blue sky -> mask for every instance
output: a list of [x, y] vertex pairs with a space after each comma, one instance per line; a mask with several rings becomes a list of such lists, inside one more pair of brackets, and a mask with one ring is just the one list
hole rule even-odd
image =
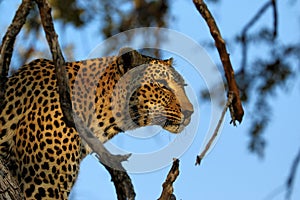
[[[230, 117], [228, 113], [220, 136], [215, 146], [203, 161], [202, 166], [194, 166], [195, 158], [203, 144], [203, 135], [209, 123], [210, 107], [208, 103], [199, 102], [200, 110], [200, 119], [199, 130], [192, 144], [180, 158], [180, 175], [175, 183], [175, 194], [178, 199], [195, 199], [218, 200], [236, 199], [251, 200], [283, 200], [285, 195], [284, 185], [294, 158], [300, 147], [300, 125], [298, 121], [298, 115], [300, 108], [298, 104], [300, 97], [299, 91], [300, 87], [299, 78], [295, 83], [288, 83], [289, 93], [278, 90], [277, 95], [270, 100], [273, 107], [272, 119], [264, 135], [267, 142], [264, 159], [260, 159], [255, 155], [249, 153], [247, 146], [250, 138], [247, 134], [247, 129], [250, 125], [249, 106], [245, 106], [245, 114], [243, 123], [237, 127], [229, 125]], [[93, 156], [89, 156], [82, 162], [80, 175], [76, 187], [73, 192], [72, 199], [116, 199], [114, 188], [106, 171]], [[240, 31], [258, 9], [265, 1], [258, 0], [246, 1], [229, 0], [211, 8], [216, 18], [223, 36], [227, 38]], [[192, 1], [182, 0], [173, 3], [172, 9], [176, 18], [171, 28], [181, 32], [199, 42], [211, 40], [208, 30], [202, 19], [194, 7]], [[137, 194], [137, 199], [149, 200], [159, 198], [163, 182], [170, 167], [170, 165], [162, 169], [153, 172], [136, 174], [130, 174]], [[296, 15], [299, 10], [299, 4], [290, 6], [284, 1], [279, 1], [279, 36], [284, 44], [299, 39], [299, 15]], [[82, 37], [85, 39], [79, 39], [75, 46], [74, 57], [79, 60], [86, 58], [91, 50], [103, 40], [93, 33], [90, 37]], [[11, 14], [18, 2], [12, 1], [4, 1], [0, 4], [1, 30], [10, 22]], [[71, 28], [62, 31], [58, 25], [57, 30], [61, 40], [67, 43], [76, 41], [82, 33]], [[240, 54], [238, 50], [229, 48], [233, 62], [233, 66], [237, 68], [240, 62]], [[296, 178], [292, 199], [300, 199], [300, 172]], [[207, 51], [213, 62], [219, 63], [219, 59], [215, 51]], [[264, 23], [269, 24], [272, 12], [268, 12], [263, 18]], [[82, 30], [86, 34], [93, 31], [93, 24]], [[173, 139], [166, 134], [164, 139], [168, 141]], [[190, 82], [191, 88], [199, 83]]]
[[[250, 154], [247, 148], [249, 138], [246, 131], [250, 123], [249, 118], [251, 117], [247, 112], [247, 106], [245, 107], [246, 111], [243, 123], [237, 127], [232, 127], [229, 123], [229, 116], [227, 115], [226, 121], [223, 129], [222, 134], [212, 152], [206, 157], [201, 167], [197, 167], [193, 166], [195, 159], [203, 140], [201, 136], [201, 130], [198, 134], [192, 145], [180, 159], [181, 173], [175, 184], [175, 193], [178, 199], [207, 199], [211, 200], [242, 199], [257, 200], [278, 199], [284, 199], [284, 183], [289, 173], [290, 167], [295, 155], [299, 148], [299, 124], [296, 117], [299, 110], [297, 104], [299, 97], [299, 81], [290, 90], [287, 96], [280, 91], [277, 97], [271, 100], [274, 108], [272, 120], [264, 136], [267, 142], [264, 159], [259, 159], [254, 155]], [[262, 4], [262, 1], [253, 1], [247, 4], [242, 1], [226, 1], [219, 6], [212, 9], [216, 17], [223, 35], [226, 39], [243, 28], [243, 26], [253, 15]], [[211, 40], [206, 26], [193, 6], [190, 1], [177, 1], [172, 7], [176, 15], [176, 19], [173, 28], [180, 31], [198, 41]], [[159, 196], [161, 189], [161, 184], [164, 180], [169, 168], [168, 167], [159, 171], [142, 174], [131, 174], [137, 193], [137, 199], [154, 199]], [[294, 17], [297, 10], [292, 7], [288, 7], [281, 2], [279, 2], [280, 29], [279, 34], [286, 42], [299, 39], [299, 35], [295, 34], [300, 28], [289, 24], [297, 24]], [[105, 194], [101, 192], [103, 187], [99, 185], [95, 191], [94, 199], [115, 199], [110, 195], [115, 191], [110, 183], [105, 183], [107, 187]], [[299, 188], [300, 184], [298, 174], [292, 199], [296, 199], [300, 198]], [[201, 123], [205, 124], [205, 116], [208, 115], [209, 106], [204, 105], [201, 109]], [[234, 51], [232, 57], [234, 66], [238, 66], [240, 57], [239, 52]], [[219, 62], [216, 52], [208, 52], [215, 62]], [[264, 16], [264, 23], [268, 23], [271, 18], [271, 11]], [[95, 177], [94, 171], [87, 170], [90, 177], [85, 180]], [[102, 169], [102, 175], [95, 180], [108, 174]], [[289, 106], [297, 109], [289, 110]], [[100, 192], [103, 198], [98, 197]], [[285, 116], [296, 116], [289, 118]], [[191, 26], [186, 26], [188, 22]], [[285, 19], [289, 19], [288, 23]]]

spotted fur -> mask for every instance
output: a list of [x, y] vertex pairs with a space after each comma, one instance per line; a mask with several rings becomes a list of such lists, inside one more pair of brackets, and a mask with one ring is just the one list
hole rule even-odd
[[[79, 164], [87, 152], [75, 128], [70, 127], [66, 124], [61, 110], [53, 61], [37, 59], [22, 67], [12, 76], [7, 80], [4, 104], [0, 111], [0, 157], [8, 161], [9, 169], [19, 181], [26, 199], [67, 199], [79, 171]], [[71, 94], [72, 104], [74, 111], [96, 135], [103, 143], [118, 133], [148, 125], [159, 125], [170, 132], [179, 133], [189, 123], [193, 108], [184, 91], [185, 82], [172, 66], [172, 59], [161, 60], [141, 55], [136, 50], [126, 51], [122, 50], [118, 56], [106, 57], [76, 62], [70, 62], [66, 64]]]

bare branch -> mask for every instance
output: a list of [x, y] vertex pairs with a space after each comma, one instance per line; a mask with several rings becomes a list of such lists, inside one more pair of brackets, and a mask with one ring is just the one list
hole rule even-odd
[[255, 23], [259, 21], [259, 20], [262, 16], [267, 10], [268, 8], [272, 6], [273, 10], [273, 39], [275, 39], [277, 35], [278, 23], [278, 18], [277, 9], [276, 0], [271, 0], [267, 2], [257, 11], [257, 12], [253, 17], [244, 27], [242, 31], [241, 37], [242, 49], [242, 61], [241, 66], [243, 71], [245, 67], [247, 64], [247, 53], [248, 47], [247, 49], [248, 44], [248, 40], [247, 35], [249, 30]]
[[277, 34], [278, 30], [277, 32], [278, 26], [278, 18], [277, 5], [276, 0], [272, 0], [273, 16], [273, 21], [274, 19], [273, 24], [273, 28], [274, 26], [273, 31], [273, 38], [274, 40], [277, 36]]
[[51, 14], [51, 10], [50, 6], [46, 0], [36, 0], [40, 11], [41, 19], [44, 29], [49, 46], [52, 54], [55, 65], [58, 88], [62, 110], [65, 118], [66, 123], [70, 126], [75, 127], [76, 123], [76, 128], [81, 138], [90, 146], [92, 150], [98, 154], [99, 161], [104, 165], [111, 175], [116, 188], [118, 199], [135, 199], [135, 194], [132, 183], [130, 178], [123, 167], [122, 168], [121, 162], [128, 159], [129, 155], [121, 156], [117, 156], [111, 155], [109, 151], [106, 150], [104, 146], [94, 134], [88, 129], [77, 115], [72, 111], [72, 107], [70, 95], [70, 90], [68, 84], [68, 80], [66, 71], [64, 58], [58, 42], [57, 35], [55, 31]]
[[126, 170], [122, 167], [121, 162], [126, 161], [129, 157], [131, 155], [123, 155], [125, 156], [118, 155], [114, 156], [110, 154], [110, 152], [105, 148], [103, 144], [93, 133], [89, 128], [85, 126], [84, 122], [73, 112], [72, 114], [73, 114], [74, 121], [76, 125], [77, 130], [80, 136], [90, 147], [94, 152], [98, 154], [97, 157], [98, 157], [100, 162], [103, 164], [120, 171], [124, 171]]
[[13, 46], [16, 38], [22, 27], [25, 23], [30, 10], [32, 6], [31, 7], [32, 3], [30, 0], [23, 0], [16, 13], [14, 17], [12, 22], [8, 28], [8, 29], [2, 40], [2, 43], [0, 49], [0, 107], [4, 100], [5, 89], [5, 85], [7, 78], [8, 73], [11, 59], [13, 51]]
[[242, 35], [246, 35], [248, 31], [260, 18], [267, 10], [271, 5], [273, 9], [273, 26], [274, 24], [273, 31], [273, 37], [276, 37], [277, 35], [277, 25], [278, 23], [276, 0], [271, 0], [267, 2], [257, 11], [257, 12], [253, 17], [244, 27], [242, 33]]
[[60, 99], [61, 107], [66, 124], [71, 127], [75, 127], [75, 125], [71, 115], [72, 107], [70, 95], [70, 91], [68, 83], [67, 75], [66, 71], [65, 62], [60, 46], [58, 42], [58, 37], [55, 31], [52, 18], [51, 12], [51, 8], [47, 0], [36, 0], [40, 12], [41, 20], [50, 49], [55, 67], [56, 72], [57, 84]]
[[[23, 0], [21, 4], [16, 12], [12, 22], [9, 27], [2, 40], [0, 51], [0, 109], [4, 101], [4, 96], [6, 89], [6, 83], [10, 64], [13, 51], [13, 47], [17, 36], [23, 26], [30, 11], [32, 5], [30, 0]], [[18, 200], [23, 199], [20, 189], [19, 185], [15, 179], [9, 171], [5, 165], [6, 161], [2, 161], [0, 158], [0, 199], [7, 199]]]
[[115, 187], [118, 200], [134, 200], [136, 195], [134, 189], [133, 185], [129, 176], [125, 171], [119, 171], [115, 169], [105, 165], [104, 166], [110, 174]]
[[292, 165], [292, 166], [289, 177], [288, 178], [286, 182], [286, 186], [287, 190], [286, 197], [287, 200], [291, 198], [291, 196], [293, 189], [294, 184], [294, 180], [296, 176], [297, 168], [299, 167], [300, 159], [300, 150], [299, 150], [296, 156]]
[[126, 161], [130, 155], [112, 155], [104, 146], [100, 141], [92, 132], [92, 131], [85, 126], [83, 121], [73, 112], [74, 123], [75, 122], [77, 130], [80, 136], [91, 148], [95, 153], [96, 151], [96, 156], [100, 162], [107, 170], [110, 174], [115, 187], [118, 200], [131, 200], [135, 199], [135, 194], [133, 185], [129, 176], [126, 171], [121, 164], [121, 162]]
[[232, 106], [232, 107], [231, 111], [234, 113], [231, 113], [232, 119], [233, 124], [235, 125], [235, 120], [239, 121], [241, 123], [244, 113], [242, 105], [240, 98], [239, 91], [234, 77], [234, 73], [229, 56], [227, 52], [225, 42], [221, 35], [221, 34], [213, 17], [208, 8], [203, 0], [193, 0], [194, 3], [197, 9], [204, 19], [209, 27], [210, 31], [211, 34], [215, 41], [215, 46], [217, 47], [219, 54], [220, 58], [222, 62], [225, 73], [226, 78], [229, 89], [229, 93], [230, 92], [234, 95], [232, 103], [230, 106]]
[[210, 148], [218, 134], [222, 123], [225, 116], [226, 112], [228, 108], [232, 103], [233, 98], [233, 94], [231, 93], [229, 93], [228, 98], [226, 105], [225, 105], [219, 120], [217, 125], [215, 129], [213, 134], [201, 154], [197, 156], [195, 165], [200, 165], [202, 160], [203, 159]]
[[174, 189], [173, 188], [173, 184], [178, 176], [179, 174], [179, 161], [178, 159], [174, 159], [173, 164], [169, 172], [165, 181], [162, 186], [163, 186], [163, 190], [161, 194], [161, 195], [158, 200], [171, 200], [176, 199], [175, 195], [173, 193]]

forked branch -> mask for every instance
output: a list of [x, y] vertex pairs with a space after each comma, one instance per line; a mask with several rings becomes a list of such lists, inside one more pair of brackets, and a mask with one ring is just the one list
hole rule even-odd
[[248, 37], [248, 33], [251, 27], [252, 28], [259, 20], [268, 10], [268, 8], [272, 8], [273, 12], [273, 30], [272, 39], [275, 39], [277, 35], [278, 29], [278, 21], [277, 4], [276, 0], [270, 0], [264, 4], [251, 19], [244, 27], [241, 34], [242, 55], [241, 64], [241, 69], [244, 70], [247, 64], [248, 52], [248, 44], [249, 42]]

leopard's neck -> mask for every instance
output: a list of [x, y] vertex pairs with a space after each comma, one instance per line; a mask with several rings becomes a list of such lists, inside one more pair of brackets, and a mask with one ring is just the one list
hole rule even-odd
[[[121, 77], [117, 69], [117, 66], [115, 61], [115, 57], [106, 57], [104, 58], [89, 60], [73, 63], [73, 67], [79, 68], [78, 69], [76, 76], [70, 79], [72, 104], [74, 112], [78, 115], [99, 139], [104, 143], [118, 133], [134, 129], [138, 127], [132, 120], [129, 111], [129, 106], [130, 96], [139, 84], [140, 76], [136, 76], [136, 74], [126, 74], [126, 76]], [[102, 67], [101, 63], [109, 63]]]

